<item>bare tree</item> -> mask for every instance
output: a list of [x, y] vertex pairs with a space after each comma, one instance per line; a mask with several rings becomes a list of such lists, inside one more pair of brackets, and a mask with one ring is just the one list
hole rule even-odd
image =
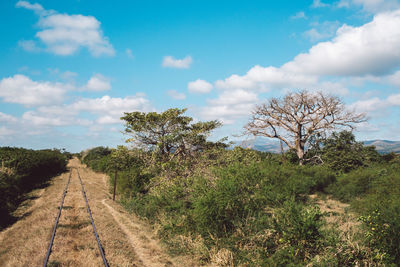
[[304, 161], [305, 149], [307, 143], [311, 137], [333, 130], [340, 127], [353, 129], [355, 123], [366, 121], [365, 114], [361, 113], [360, 114], [346, 110], [344, 105], [338, 97], [324, 94], [322, 92], [314, 93], [305, 90], [297, 93], [290, 93], [282, 98], [272, 98], [267, 103], [256, 106], [252, 113], [249, 123], [244, 126], [246, 133], [256, 136], [263, 136], [271, 138], [276, 138], [284, 142], [289, 148], [295, 149], [301, 165]]

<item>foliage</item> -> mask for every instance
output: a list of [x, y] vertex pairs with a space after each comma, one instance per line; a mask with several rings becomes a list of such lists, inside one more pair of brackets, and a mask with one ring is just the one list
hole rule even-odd
[[400, 214], [400, 164], [391, 162], [358, 169], [342, 175], [338, 177], [336, 184], [332, 184], [328, 190], [335, 196], [343, 201], [350, 202], [354, 210], [361, 215], [360, 220], [365, 226], [367, 244], [374, 252], [375, 262], [391, 263], [400, 262], [400, 217], [397, 215]]
[[[113, 179], [113, 168], [119, 168], [118, 189], [123, 206], [155, 225], [159, 235], [169, 247], [171, 253], [191, 253], [204, 263], [241, 266], [317, 266], [389, 265], [399, 261], [400, 222], [398, 218], [400, 203], [399, 157], [395, 155], [381, 156], [371, 147], [366, 148], [356, 141], [351, 132], [340, 132], [326, 139], [312, 139], [313, 146], [305, 160], [308, 164], [299, 167], [296, 151], [287, 151], [284, 156], [240, 148], [228, 150], [217, 146], [212, 146], [193, 152], [191, 157], [169, 157], [167, 162], [152, 150], [119, 148], [104, 156], [88, 162], [89, 166], [109, 166], [105, 169]], [[361, 216], [360, 220], [365, 226], [354, 239], [346, 239], [338, 228], [326, 222], [324, 213], [308, 201], [308, 194], [328, 193], [343, 201], [351, 203], [352, 211]], [[323, 159], [324, 164], [313, 164], [308, 159], [317, 155]], [[379, 216], [372, 214], [378, 208]]]
[[[124, 205], [152, 222], [161, 224], [160, 235], [169, 245], [172, 251], [179, 251], [182, 247], [173, 241], [176, 236], [189, 235], [200, 236], [206, 246], [210, 249], [216, 246], [234, 252], [236, 262], [264, 264], [274, 257], [290, 248], [292, 252], [291, 257], [300, 263], [321, 251], [321, 247], [312, 249], [305, 244], [293, 243], [294, 238], [284, 233], [295, 234], [299, 229], [303, 240], [318, 240], [317, 243], [324, 239], [324, 234], [320, 230], [322, 223], [322, 215], [312, 208], [305, 205], [306, 195], [334, 181], [334, 174], [319, 166], [304, 167], [279, 165], [267, 157], [263, 158], [246, 150], [239, 149], [231, 151], [227, 151], [217, 160], [224, 165], [212, 167], [212, 176], [196, 174], [188, 177], [175, 177], [171, 180], [155, 177], [157, 186], [153, 186], [148, 193], [123, 200]], [[247, 251], [243, 248], [255, 242], [260, 246], [254, 251]], [[265, 231], [272, 232], [271, 236], [260, 238], [265, 235]], [[267, 246], [271, 250], [267, 254], [262, 246]], [[278, 242], [285, 234], [286, 242]], [[249, 161], [239, 162], [249, 156]], [[297, 222], [288, 222], [296, 217]], [[252, 254], [257, 255], [253, 260]], [[292, 200], [298, 201], [296, 205]], [[242, 233], [245, 237], [239, 237]], [[292, 204], [292, 209], [288, 208]]]
[[306, 161], [312, 161], [312, 159], [316, 157], [320, 158], [320, 162], [316, 163], [322, 163], [328, 167], [338, 172], [344, 172], [346, 173], [352, 170], [362, 167], [366, 167], [373, 164], [380, 163], [383, 161], [382, 156], [377, 152], [373, 146], [369, 146], [365, 147], [361, 142], [357, 142], [353, 133], [349, 131], [341, 131], [340, 133], [334, 132], [328, 138], [320, 138], [316, 140], [311, 149], [306, 153]]
[[220, 142], [214, 144], [205, 140], [211, 131], [222, 125], [217, 121], [213, 121], [192, 123], [193, 118], [183, 115], [187, 109], [169, 109], [161, 113], [151, 112], [147, 113], [139, 112], [126, 113], [121, 119], [125, 121], [125, 133], [132, 136], [127, 142], [132, 142], [140, 147], [157, 153], [163, 162], [170, 160], [171, 157], [180, 156], [185, 156], [189, 155], [194, 151], [199, 151], [212, 146], [219, 145], [225, 146]]
[[0, 176], [0, 227], [5, 225], [12, 219], [10, 213], [16, 209], [17, 205], [22, 201], [24, 193], [28, 192], [37, 186], [45, 182], [50, 178], [57, 174], [66, 170], [67, 156], [59, 150], [41, 150], [35, 151], [21, 148], [3, 147], [0, 150], [0, 159], [1, 163]]
[[355, 141], [355, 136], [351, 132], [343, 131], [339, 133], [333, 133], [330, 138], [323, 141], [322, 156], [325, 163], [331, 168], [338, 171], [348, 172], [353, 169], [356, 169], [362, 166], [367, 166], [368, 163], [375, 162], [379, 161], [380, 156], [373, 147], [364, 147], [362, 143]]

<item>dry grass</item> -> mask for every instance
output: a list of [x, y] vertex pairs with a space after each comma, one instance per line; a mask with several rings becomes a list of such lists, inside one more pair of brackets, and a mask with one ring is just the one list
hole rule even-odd
[[3, 266], [37, 266], [42, 265], [50, 238], [52, 229], [58, 209], [59, 201], [69, 174], [65, 173], [53, 179], [50, 186], [46, 188], [33, 191], [30, 195], [31, 199], [22, 203], [15, 213], [15, 215], [23, 217], [11, 226], [0, 233], [0, 261]]
[[[81, 165], [76, 158], [69, 162], [69, 167], [78, 168], [81, 176], [97, 230], [104, 249], [107, 260], [110, 266], [197, 266], [194, 261], [186, 257], [170, 258], [164, 251], [163, 247], [155, 237], [154, 231], [136, 217], [127, 213], [116, 203], [111, 200], [105, 175], [94, 172]], [[16, 214], [22, 216], [20, 220], [0, 233], [0, 258], [1, 266], [37, 266], [42, 265], [47, 249], [63, 191], [69, 174], [65, 173], [53, 179], [47, 188], [36, 190], [31, 193], [32, 197], [17, 210]], [[102, 266], [102, 261], [83, 198], [76, 170], [73, 170], [68, 192], [66, 196], [53, 247], [48, 266]]]
[[325, 198], [321, 198], [317, 195], [310, 195], [310, 197], [319, 207], [322, 212], [326, 214], [325, 219], [328, 225], [333, 225], [337, 226], [340, 231], [345, 234], [349, 232], [353, 232], [360, 224], [352, 213], [349, 212], [349, 207], [350, 205], [331, 198], [329, 196]]

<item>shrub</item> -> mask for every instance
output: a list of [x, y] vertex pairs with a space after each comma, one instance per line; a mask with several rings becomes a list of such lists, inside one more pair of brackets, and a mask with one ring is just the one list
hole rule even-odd
[[278, 209], [273, 220], [275, 230], [279, 239], [279, 243], [284, 247], [290, 248], [289, 250], [285, 249], [283, 250], [285, 254], [289, 254], [293, 258], [301, 259], [301, 261], [312, 258], [312, 256], [317, 254], [323, 245], [322, 239], [323, 235], [321, 228], [323, 224], [322, 214], [318, 207], [307, 207], [292, 200], [289, 200], [284, 203], [282, 208]]
[[35, 151], [21, 148], [3, 147], [0, 150], [0, 160], [2, 164], [0, 171], [0, 227], [6, 225], [11, 219], [11, 212], [16, 209], [22, 198], [24, 193], [28, 192], [37, 186], [45, 182], [50, 178], [66, 170], [67, 159], [66, 155], [58, 150], [41, 150]]

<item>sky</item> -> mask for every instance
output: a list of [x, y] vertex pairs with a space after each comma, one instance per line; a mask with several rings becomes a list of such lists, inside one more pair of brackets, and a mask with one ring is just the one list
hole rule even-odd
[[226, 136], [233, 140], [240, 137], [255, 105], [265, 103], [272, 97], [281, 97], [290, 92], [301, 90], [319, 91], [340, 97], [349, 110], [366, 113], [370, 120], [359, 125], [355, 133], [357, 140], [383, 139], [388, 140], [400, 140], [400, 2], [396, 0], [377, 0], [239, 1], [230, 0], [168, 1], [105, 1], [73, 0], [57, 1], [44, 0], [40, 1], [0, 1], [0, 146], [13, 146], [37, 149], [50, 148], [64, 148], [75, 153], [99, 145], [113, 147], [124, 144], [129, 137], [123, 134], [124, 124], [120, 119], [124, 112], [161, 112], [169, 108], [187, 108], [187, 114], [197, 121], [220, 120], [224, 124], [210, 138], [218, 139]]

